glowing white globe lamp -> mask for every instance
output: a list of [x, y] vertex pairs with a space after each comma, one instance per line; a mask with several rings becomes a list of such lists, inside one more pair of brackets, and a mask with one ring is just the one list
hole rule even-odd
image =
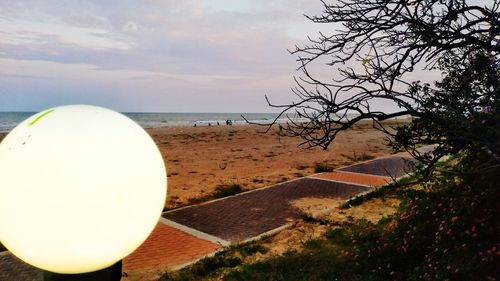
[[0, 240], [9, 251], [31, 265], [56, 274], [77, 274], [98, 271], [114, 265], [141, 245], [155, 227], [163, 209], [167, 188], [165, 166], [159, 150], [148, 134], [137, 124], [122, 114], [100, 107], [84, 105], [70, 105], [53, 108], [34, 115], [21, 123], [6, 136], [0, 146]]

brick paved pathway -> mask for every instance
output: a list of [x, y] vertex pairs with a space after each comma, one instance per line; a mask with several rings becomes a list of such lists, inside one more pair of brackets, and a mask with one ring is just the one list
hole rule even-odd
[[392, 178], [381, 176], [371, 175], [367, 175], [363, 174], [344, 171], [336, 171], [332, 172], [327, 172], [314, 175], [309, 177], [315, 178], [335, 181], [362, 185], [373, 186], [379, 186], [384, 185], [390, 182]]
[[345, 171], [366, 174], [375, 175], [398, 178], [408, 173], [410, 168], [408, 164], [412, 159], [404, 157], [393, 156], [389, 157], [381, 158], [358, 164], [357, 164], [339, 169], [339, 171]]
[[165, 225], [160, 222], [147, 240], [133, 253], [123, 260], [123, 271], [128, 272], [136, 270], [151, 270], [156, 269], [175, 268], [198, 259], [222, 249], [222, 246], [196, 237], [192, 235], [169, 226]]
[[304, 213], [290, 204], [295, 200], [308, 197], [323, 198], [347, 198], [358, 193], [368, 190], [369, 187], [309, 178], [302, 178], [296, 180], [257, 190], [243, 194], [204, 204], [165, 213], [163, 217], [232, 242], [239, 242], [279, 227], [291, 221], [301, 218]]

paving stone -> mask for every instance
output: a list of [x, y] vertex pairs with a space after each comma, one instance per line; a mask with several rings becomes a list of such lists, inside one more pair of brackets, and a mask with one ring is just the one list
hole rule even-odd
[[358, 164], [338, 169], [340, 171], [346, 171], [365, 174], [384, 176], [391, 177], [400, 177], [408, 173], [410, 168], [408, 163], [415, 160], [403, 157], [399, 157], [393, 156], [394, 157], [381, 158]]
[[158, 222], [158, 225], [146, 241], [135, 251], [123, 260], [123, 271], [126, 272], [137, 270], [144, 270], [174, 268], [213, 253], [222, 248], [222, 246], [199, 238]]
[[239, 242], [284, 225], [289, 222], [301, 218], [303, 212], [292, 206], [291, 202], [298, 199], [307, 197], [324, 198], [347, 198], [358, 193], [368, 190], [368, 187], [309, 178], [303, 178], [270, 187], [204, 204], [164, 213], [163, 217], [195, 229], [224, 239], [233, 242]]
[[41, 270], [26, 263], [16, 257], [12, 254], [8, 252], [2, 252], [0, 255], [0, 281], [42, 281], [42, 272]]
[[390, 182], [392, 178], [386, 177], [373, 175], [369, 175], [350, 172], [345, 172], [336, 171], [332, 172], [327, 172], [310, 176], [316, 178], [323, 179], [332, 180], [351, 183], [372, 186], [379, 186], [384, 185]]

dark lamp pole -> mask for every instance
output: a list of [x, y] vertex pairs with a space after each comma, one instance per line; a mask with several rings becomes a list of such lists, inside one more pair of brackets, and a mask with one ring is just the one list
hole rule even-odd
[[120, 281], [122, 274], [122, 262], [120, 261], [115, 264], [109, 267], [96, 271], [87, 273], [75, 274], [63, 274], [55, 273], [47, 271], [43, 271], [43, 281]]

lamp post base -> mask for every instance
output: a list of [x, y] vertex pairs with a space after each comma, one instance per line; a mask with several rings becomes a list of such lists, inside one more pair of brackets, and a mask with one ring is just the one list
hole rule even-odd
[[47, 271], [43, 271], [43, 281], [120, 281], [122, 274], [122, 262], [120, 261], [115, 264], [111, 266], [97, 271], [85, 273], [77, 274], [63, 274], [55, 273]]

